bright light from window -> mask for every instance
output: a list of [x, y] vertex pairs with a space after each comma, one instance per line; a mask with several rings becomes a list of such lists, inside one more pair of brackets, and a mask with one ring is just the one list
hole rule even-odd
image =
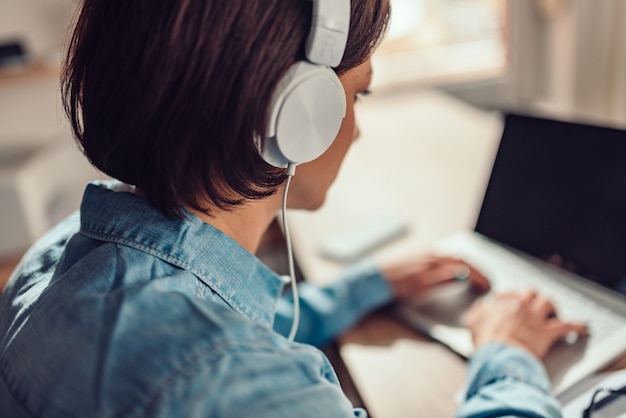
[[375, 84], [382, 85], [394, 85], [413, 82], [424, 83], [438, 83], [453, 82], [502, 74], [506, 68], [507, 47], [506, 0], [391, 0], [392, 14], [389, 31], [375, 56], [376, 73]]
[[390, 26], [387, 36], [388, 41], [401, 38], [417, 31], [424, 16], [424, 2], [419, 0], [393, 0], [392, 5], [393, 11], [391, 19]]

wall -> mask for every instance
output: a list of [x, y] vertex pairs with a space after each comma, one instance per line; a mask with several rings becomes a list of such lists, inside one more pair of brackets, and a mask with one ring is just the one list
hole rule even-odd
[[38, 64], [22, 69], [11, 69], [0, 72], [0, 262], [17, 256], [60, 219], [78, 208], [85, 183], [91, 179], [102, 178], [101, 174], [90, 166], [74, 144], [60, 104], [58, 73], [60, 61], [60, 52], [75, 5], [74, 0], [0, 0], [0, 41], [21, 40], [26, 48], [31, 62]]
[[76, 0], [1, 0], [0, 5], [0, 41], [18, 39], [23, 41], [31, 57], [39, 59], [57, 59], [58, 49], [63, 43], [68, 26], [76, 6]]

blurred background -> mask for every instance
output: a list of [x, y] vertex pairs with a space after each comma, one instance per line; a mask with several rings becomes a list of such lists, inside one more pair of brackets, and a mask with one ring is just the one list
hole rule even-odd
[[[400, 91], [431, 89], [441, 90], [481, 108], [556, 113], [568, 118], [626, 127], [626, 1], [616, 0], [391, 0], [394, 11], [388, 35], [376, 54], [373, 90], [388, 96]], [[0, 5], [0, 265], [12, 263], [38, 237], [64, 216], [78, 208], [84, 185], [88, 180], [102, 177], [84, 159], [72, 141], [59, 101], [58, 77], [63, 47], [78, 0], [1, 0]]]

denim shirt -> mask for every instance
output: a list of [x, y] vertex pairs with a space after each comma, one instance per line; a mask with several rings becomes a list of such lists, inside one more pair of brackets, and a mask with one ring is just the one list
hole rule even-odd
[[[328, 359], [317, 348], [358, 321], [366, 313], [392, 300], [391, 289], [374, 266], [366, 264], [349, 269], [337, 283], [322, 289], [305, 283], [300, 286], [302, 312], [296, 343], [284, 338], [291, 324], [292, 300], [282, 292], [286, 281], [266, 268], [258, 259], [221, 232], [188, 213], [183, 220], [169, 220], [119, 182], [103, 182], [88, 185], [80, 211], [56, 226], [27, 252], [0, 298], [0, 415], [4, 417], [201, 417], [330, 417], [367, 416], [364, 410], [354, 409], [343, 394]], [[470, 364], [467, 396], [459, 410], [459, 417], [516, 416], [559, 417], [558, 408], [550, 394], [543, 366], [521, 350], [495, 344], [481, 348]]]

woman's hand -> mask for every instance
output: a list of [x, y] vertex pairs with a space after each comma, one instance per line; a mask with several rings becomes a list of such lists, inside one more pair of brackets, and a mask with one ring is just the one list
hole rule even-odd
[[483, 299], [475, 303], [466, 316], [465, 321], [467, 327], [471, 330], [476, 348], [491, 342], [499, 342], [516, 346], [526, 349], [539, 358], [543, 359], [553, 344], [573, 331], [580, 336], [586, 336], [586, 328], [582, 323], [565, 322], [558, 319], [553, 305], [549, 300], [533, 291], [516, 293], [506, 293]]
[[486, 292], [490, 287], [488, 280], [478, 271], [460, 259], [430, 255], [419, 259], [411, 260], [381, 267], [381, 272], [391, 286], [396, 299], [409, 301], [424, 294], [436, 286], [461, 280], [468, 280], [471, 287], [480, 292]]

